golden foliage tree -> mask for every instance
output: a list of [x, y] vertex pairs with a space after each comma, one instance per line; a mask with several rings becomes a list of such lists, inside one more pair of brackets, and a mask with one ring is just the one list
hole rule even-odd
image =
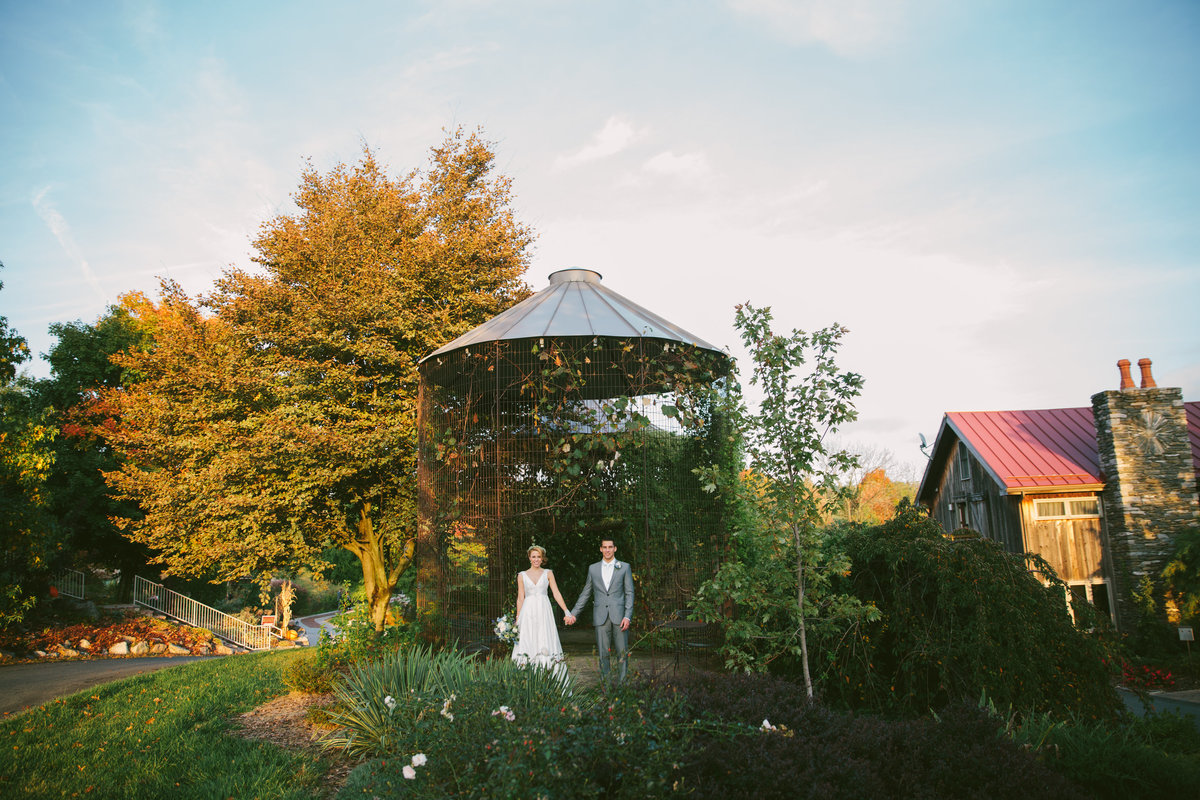
[[125, 521], [129, 536], [157, 548], [171, 573], [227, 578], [264, 576], [272, 570], [315, 563], [326, 546], [342, 546], [360, 559], [376, 630], [382, 629], [389, 598], [399, 576], [412, 562], [415, 544], [417, 363], [421, 357], [526, 296], [522, 279], [533, 234], [514, 217], [509, 180], [493, 174], [494, 152], [482, 136], [457, 131], [432, 150], [428, 169], [391, 179], [368, 147], [356, 165], [339, 164], [326, 174], [307, 168], [294, 198], [299, 211], [266, 221], [255, 241], [257, 270], [228, 269], [212, 294], [194, 301], [166, 282], [160, 303], [140, 301], [131, 308], [154, 332], [154, 348], [126, 354], [125, 365], [145, 378], [127, 391], [105, 394], [119, 424], [107, 435], [129, 458], [109, 480], [123, 495], [139, 501], [145, 517]]

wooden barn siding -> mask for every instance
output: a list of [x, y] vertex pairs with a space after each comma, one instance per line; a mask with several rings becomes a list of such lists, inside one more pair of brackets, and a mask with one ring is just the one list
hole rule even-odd
[[1095, 497], [1096, 493], [1080, 492], [1025, 497], [1021, 505], [1021, 514], [1024, 520], [1027, 533], [1025, 547], [1027, 551], [1037, 553], [1047, 560], [1055, 569], [1061, 579], [1070, 582], [1094, 582], [1105, 578], [1102, 522], [1100, 518], [1037, 520], [1034, 516], [1033, 499], [1051, 499], [1075, 497]]
[[[998, 542], [1009, 552], [1022, 554], [1024, 544], [1020, 525], [1019, 498], [1011, 497], [993, 481], [978, 461], [968, 453], [970, 480], [961, 480], [957, 450], [947, 461], [947, 467], [941, 479], [933, 508], [933, 515], [948, 532], [959, 528], [957, 513], [950, 505], [965, 501], [969, 503], [969, 526], [983, 535]], [[959, 442], [955, 448], [963, 446]]]

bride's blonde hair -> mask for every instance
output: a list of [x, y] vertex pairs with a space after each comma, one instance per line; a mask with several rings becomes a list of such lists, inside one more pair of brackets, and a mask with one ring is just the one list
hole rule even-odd
[[539, 552], [542, 557], [542, 567], [545, 568], [547, 561], [547, 554], [545, 548], [539, 545], [534, 544], [529, 547], [527, 551], [527, 556], [531, 553], [535, 551]]

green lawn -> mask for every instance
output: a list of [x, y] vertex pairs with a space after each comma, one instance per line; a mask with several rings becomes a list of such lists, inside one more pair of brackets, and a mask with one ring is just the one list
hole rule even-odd
[[3, 752], [0, 756], [0, 795], [7, 798], [91, 797], [102, 798], [310, 798], [318, 794], [326, 763], [267, 744], [247, 741], [229, 733], [229, 718], [287, 692], [280, 675], [290, 658], [303, 657], [300, 650], [239, 656], [190, 664], [95, 687], [35, 709], [0, 724]]

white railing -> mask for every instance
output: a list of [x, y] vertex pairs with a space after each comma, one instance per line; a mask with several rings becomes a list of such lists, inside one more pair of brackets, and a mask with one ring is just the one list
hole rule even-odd
[[273, 633], [270, 626], [254, 625], [215, 609], [139, 576], [135, 576], [133, 602], [196, 627], [200, 627], [233, 644], [252, 650], [270, 649]]
[[70, 569], [65, 569], [52, 576], [52, 583], [57, 589], [60, 594], [80, 600], [85, 599], [85, 574], [81, 571]]

